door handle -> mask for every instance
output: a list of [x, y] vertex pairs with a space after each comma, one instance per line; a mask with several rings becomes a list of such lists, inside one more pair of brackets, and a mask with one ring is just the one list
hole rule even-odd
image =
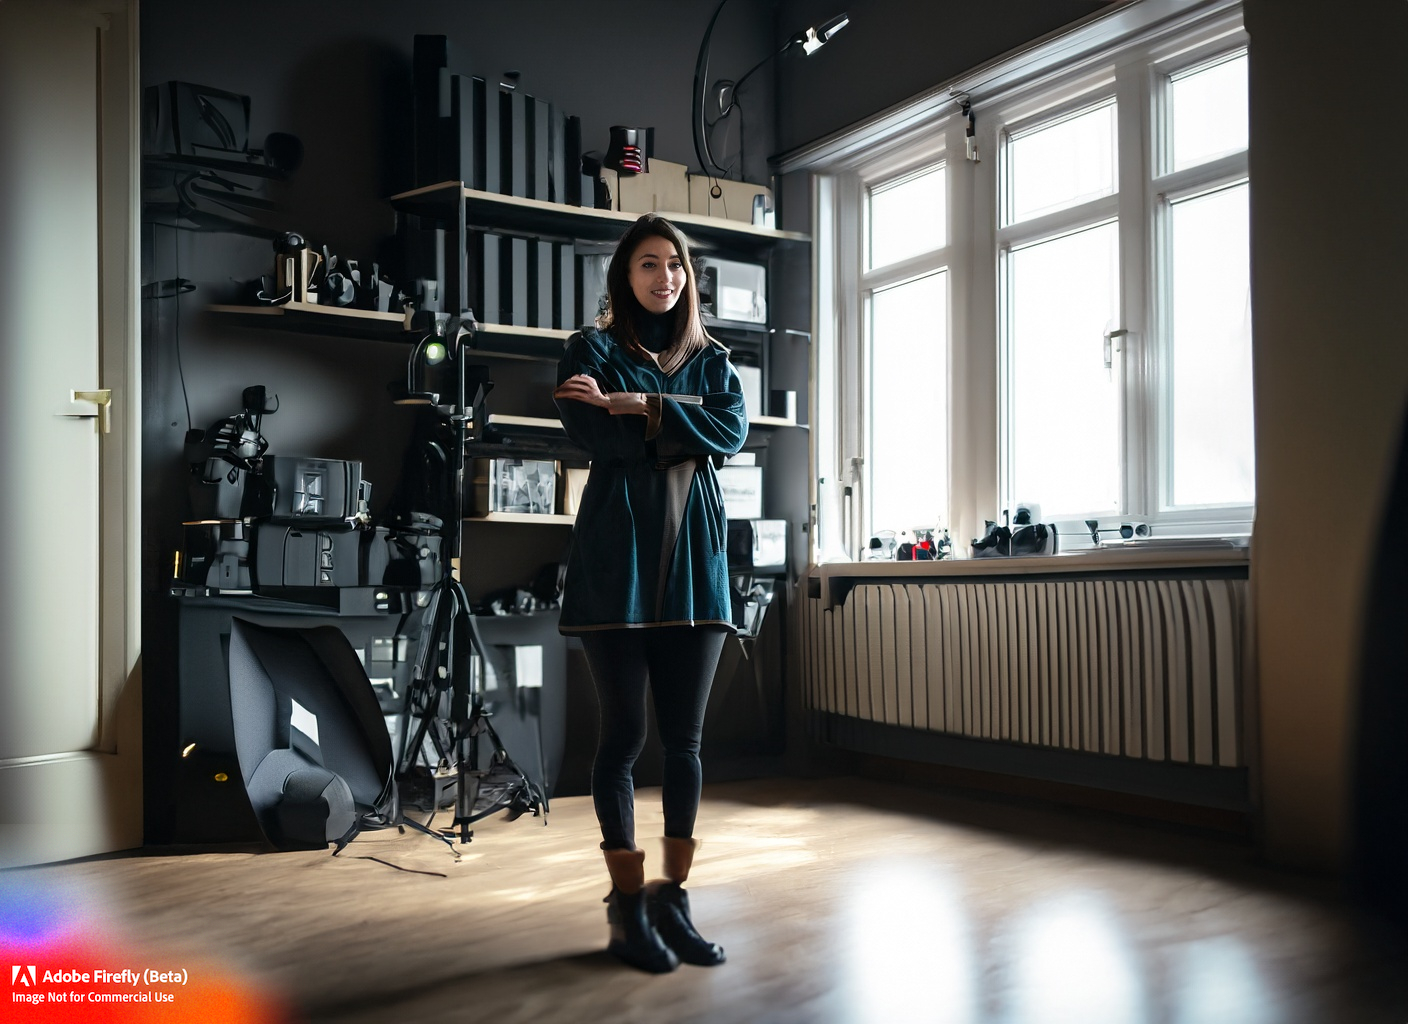
[[99, 431], [104, 434], [110, 433], [111, 427], [111, 410], [112, 394], [110, 389], [97, 389], [93, 390], [71, 392], [71, 401], [94, 403], [98, 408], [95, 413], [71, 413], [67, 415], [82, 417], [91, 417], [96, 416], [98, 420]]

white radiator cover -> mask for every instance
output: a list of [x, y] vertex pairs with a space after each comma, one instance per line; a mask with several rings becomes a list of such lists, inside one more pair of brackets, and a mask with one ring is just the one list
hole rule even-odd
[[857, 583], [844, 601], [830, 608], [819, 598], [803, 602], [803, 692], [808, 709], [945, 734], [1160, 761], [1223, 767], [1244, 767], [1242, 684], [1247, 619], [1246, 579], [1150, 578], [1012, 582]]

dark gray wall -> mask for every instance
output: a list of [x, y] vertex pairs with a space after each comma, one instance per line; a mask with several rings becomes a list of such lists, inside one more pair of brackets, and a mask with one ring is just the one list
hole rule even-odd
[[829, 134], [939, 84], [998, 55], [1108, 6], [1096, 0], [1007, 0], [982, 4], [945, 0], [780, 0], [776, 9], [775, 36], [779, 43], [796, 31], [820, 24], [845, 10], [852, 21], [825, 46], [808, 58], [795, 50], [777, 62], [777, 151], [785, 152]]

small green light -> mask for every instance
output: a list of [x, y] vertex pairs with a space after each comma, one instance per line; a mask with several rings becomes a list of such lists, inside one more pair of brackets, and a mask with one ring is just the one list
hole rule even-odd
[[429, 365], [436, 365], [445, 359], [447, 355], [447, 350], [445, 345], [440, 342], [431, 342], [425, 346], [424, 353], [425, 362]]

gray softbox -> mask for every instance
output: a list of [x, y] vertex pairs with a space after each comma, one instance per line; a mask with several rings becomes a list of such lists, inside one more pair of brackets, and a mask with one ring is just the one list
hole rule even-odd
[[378, 702], [362, 664], [343, 634], [336, 627], [272, 628], [236, 618], [232, 620], [229, 653], [230, 698], [236, 751], [245, 788], [266, 839], [280, 849], [319, 848], [336, 841], [340, 850], [360, 829], [383, 827], [401, 822], [390, 741]]

